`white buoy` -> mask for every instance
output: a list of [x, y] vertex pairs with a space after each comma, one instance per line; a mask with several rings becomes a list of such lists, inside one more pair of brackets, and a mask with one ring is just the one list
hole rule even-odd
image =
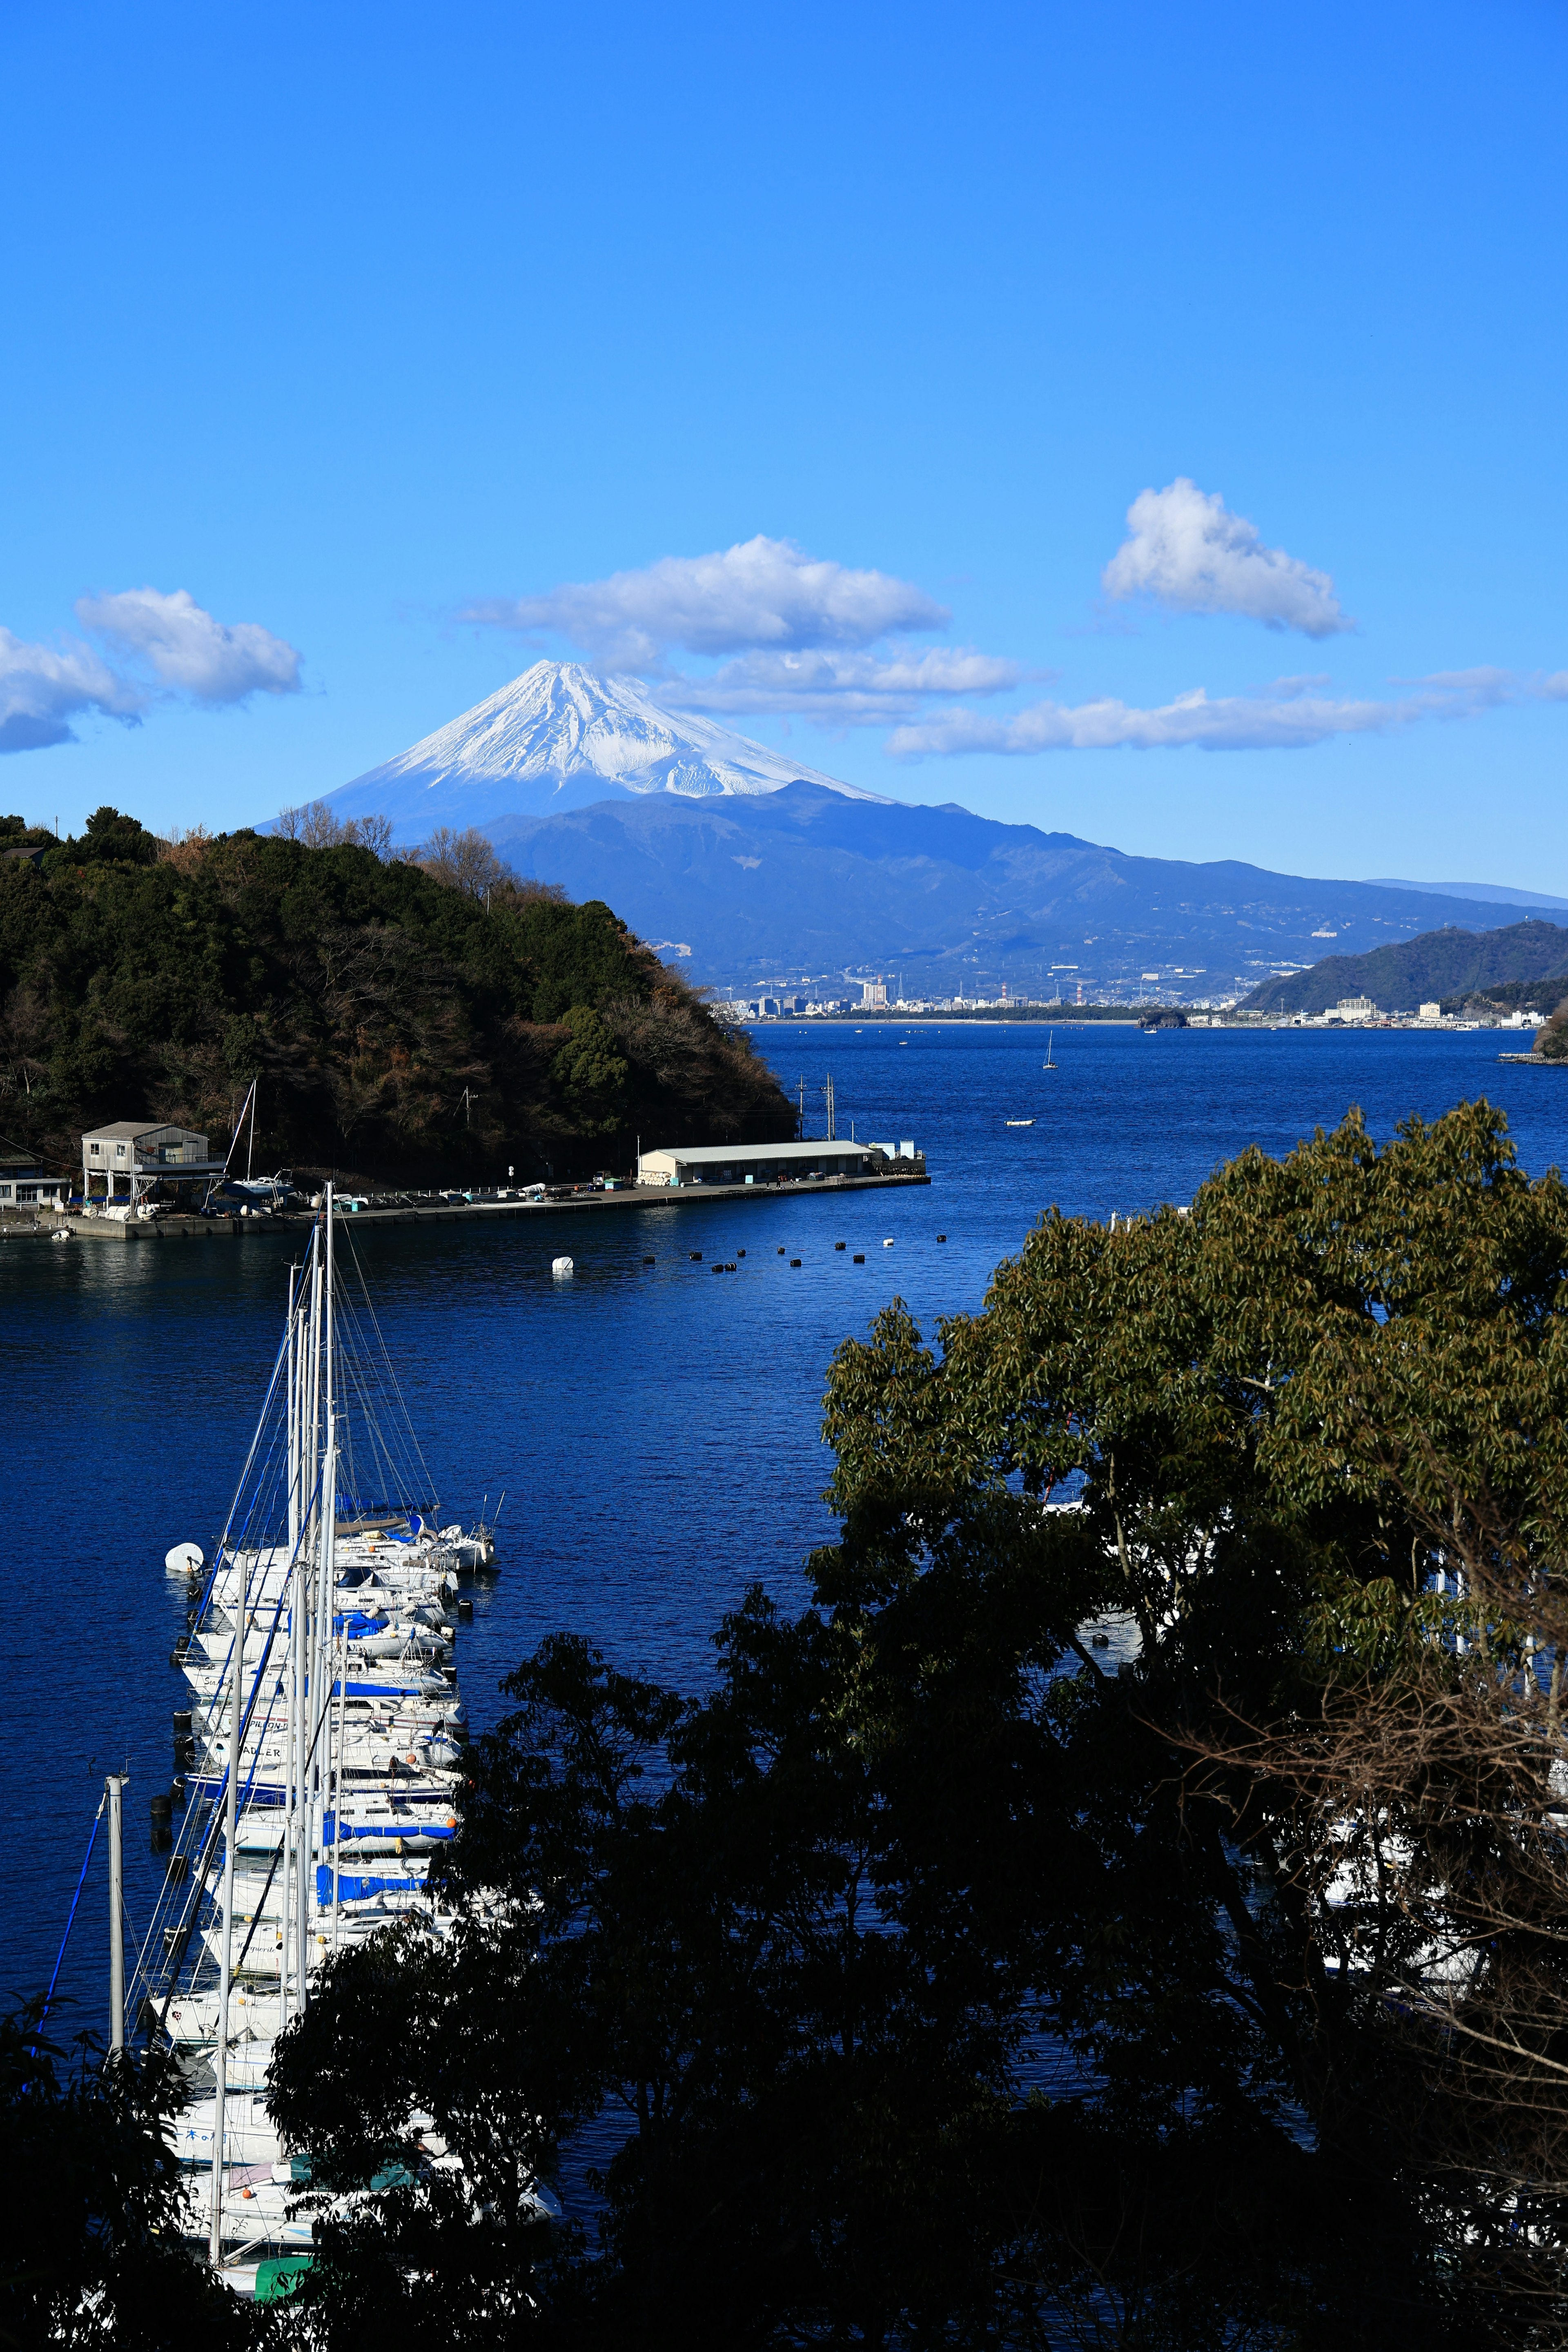
[[198, 1573], [205, 1564], [204, 1555], [200, 1548], [193, 1542], [184, 1542], [172, 1547], [165, 1555], [165, 1568], [171, 1573], [192, 1575]]
[[891, 1237], [883, 1239], [882, 1246], [885, 1248], [894, 1246], [894, 1241]]
[[568, 1255], [553, 1258], [552, 1265], [552, 1277], [558, 1280], [569, 1278], [574, 1275], [574, 1260]]

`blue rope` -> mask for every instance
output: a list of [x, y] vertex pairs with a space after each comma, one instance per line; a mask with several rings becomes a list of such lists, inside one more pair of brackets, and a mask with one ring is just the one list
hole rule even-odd
[[51, 2003], [82, 1892], [96, 1839], [97, 1830], [102, 1818], [106, 1800], [101, 1798], [90, 1832], [86, 1853], [49, 1985], [39, 2014], [38, 2028], [40, 2033]]

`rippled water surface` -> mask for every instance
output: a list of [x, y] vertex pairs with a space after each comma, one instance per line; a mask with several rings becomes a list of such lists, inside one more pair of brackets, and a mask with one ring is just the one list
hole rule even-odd
[[[548, 1630], [578, 1628], [626, 1665], [689, 1685], [710, 1672], [711, 1627], [753, 1578], [798, 1601], [804, 1555], [832, 1530], [819, 1496], [830, 1466], [817, 1430], [825, 1371], [835, 1346], [900, 1294], [922, 1323], [981, 1304], [990, 1273], [1047, 1203], [1100, 1217], [1189, 1195], [1215, 1164], [1251, 1141], [1277, 1153], [1359, 1103], [1377, 1132], [1481, 1093], [1506, 1109], [1523, 1164], [1534, 1173], [1568, 1157], [1568, 1073], [1499, 1065], [1496, 1034], [1058, 1031], [1048, 1074], [1044, 1027], [765, 1028], [758, 1041], [792, 1092], [805, 1076], [808, 1133], [821, 1133], [820, 1082], [832, 1072], [841, 1132], [920, 1144], [934, 1181], [923, 1191], [569, 1213], [536, 1222], [360, 1231], [356, 1242], [445, 1509], [465, 1517], [506, 1489], [499, 1578], [458, 1638], [462, 1689], [476, 1726], [495, 1717], [499, 1677]], [[0, 1242], [1, 1465], [9, 1540], [0, 1661], [0, 1785], [8, 1860], [0, 1922], [0, 1989], [21, 1993], [47, 1980], [105, 1771], [129, 1765], [126, 1896], [133, 1927], [149, 1916], [155, 1881], [146, 1846], [147, 1799], [170, 1778], [170, 1718], [184, 1686], [168, 1662], [186, 1599], [161, 1565], [171, 1542], [190, 1537], [210, 1551], [265, 1388], [280, 1324], [289, 1241], [263, 1231], [231, 1243]], [[102, 2024], [105, 1998], [105, 1892], [100, 1843], [62, 1979], [79, 2021]], [[566, 1250], [577, 1263], [571, 1285], [552, 1283], [550, 1259]]]

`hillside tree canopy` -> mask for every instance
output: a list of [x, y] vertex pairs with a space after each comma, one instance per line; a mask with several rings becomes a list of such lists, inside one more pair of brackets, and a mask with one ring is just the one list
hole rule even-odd
[[163, 843], [132, 818], [106, 807], [61, 844], [5, 819], [5, 841], [27, 854], [0, 861], [0, 1124], [12, 1140], [76, 1166], [83, 1128], [119, 1117], [172, 1120], [226, 1139], [246, 1087], [259, 1077], [258, 1145], [267, 1164], [330, 1167], [393, 1178], [567, 1174], [624, 1165], [637, 1132], [651, 1143], [783, 1139], [795, 1132], [792, 1108], [742, 1033], [727, 1025], [601, 901], [570, 904], [558, 890], [516, 882], [492, 856], [483, 871], [459, 838], [438, 844], [426, 866], [353, 841], [247, 832]]

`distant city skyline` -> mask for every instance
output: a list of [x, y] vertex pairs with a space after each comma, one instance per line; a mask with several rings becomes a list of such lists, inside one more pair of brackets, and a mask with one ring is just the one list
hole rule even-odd
[[1568, 635], [1561, 598], [1563, 188], [1555, 158], [1568, 42], [1562, 14], [1531, 5], [1321, 9], [1311, 32], [1228, 6], [984, 7], [959, 25], [930, 5], [752, 18], [697, 6], [658, 22], [614, 5], [589, 25], [482, 5], [438, 20], [405, 5], [320, 18], [284, 0], [261, 46], [242, 19], [132, 20], [95, 0], [69, 16], [14, 13], [0, 32], [12, 360], [0, 386], [9, 472], [0, 592], [0, 808], [69, 828], [105, 801], [161, 826], [257, 823], [388, 762], [546, 655], [643, 678], [652, 697], [863, 790], [1072, 833], [1134, 855], [1568, 894]]

